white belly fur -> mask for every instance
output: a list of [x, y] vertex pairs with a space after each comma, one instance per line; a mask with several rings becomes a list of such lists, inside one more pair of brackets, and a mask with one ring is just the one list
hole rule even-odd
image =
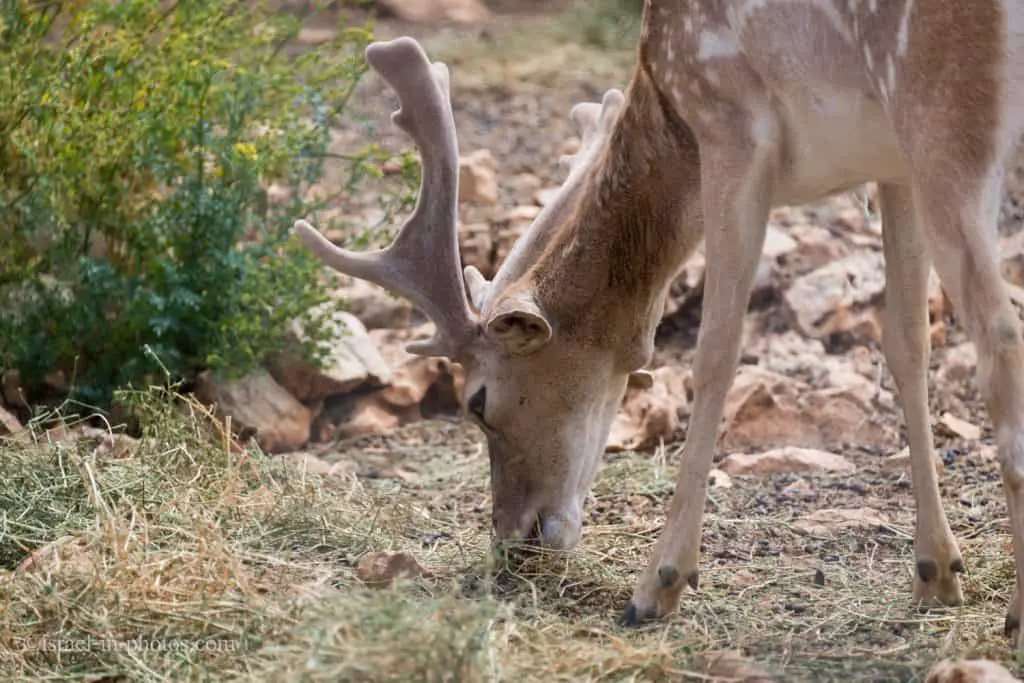
[[776, 111], [782, 122], [783, 166], [773, 203], [789, 205], [803, 204], [866, 182], [900, 179], [906, 176], [905, 165], [894, 135], [880, 103], [858, 92], [819, 86], [794, 85], [776, 93]]

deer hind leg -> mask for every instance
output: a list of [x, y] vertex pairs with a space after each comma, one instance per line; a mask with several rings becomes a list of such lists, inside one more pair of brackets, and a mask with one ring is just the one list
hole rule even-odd
[[[916, 182], [919, 223], [927, 232], [937, 271], [977, 350], [976, 380], [994, 428], [1010, 520], [1017, 577], [1017, 584], [1007, 620], [1007, 629], [1013, 636], [1019, 649], [1024, 643], [1018, 624], [1022, 603], [1024, 571], [1024, 352], [1019, 321], [1000, 273], [996, 225], [1002, 185], [1002, 154], [995, 154], [985, 173], [976, 175], [978, 181], [970, 182], [966, 173], [928, 174], [931, 169], [957, 167], [935, 159], [933, 150], [929, 158], [921, 154], [922, 163], [914, 165], [923, 171]], [[943, 154], [957, 153], [953, 150], [944, 150]]]
[[886, 302], [882, 348], [896, 383], [906, 423], [911, 457], [911, 472], [917, 517], [914, 546], [916, 570], [913, 587], [914, 599], [925, 605], [961, 605], [963, 600], [958, 574], [965, 570], [957, 543], [949, 527], [941, 501], [935, 467], [928, 401], [927, 374], [930, 351], [927, 308], [927, 281], [931, 263], [921, 232], [915, 219], [912, 189], [906, 186], [881, 184], [880, 191], [886, 276]]
[[636, 586], [623, 620], [629, 625], [661, 617], [677, 608], [682, 589], [687, 585], [697, 588], [698, 566], [708, 477], [727, 392], [732, 384], [740, 356], [743, 319], [747, 308], [758, 261], [763, 246], [770, 201], [771, 170], [774, 163], [772, 149], [710, 151], [702, 146], [702, 178], [705, 231], [706, 270], [702, 318], [694, 367], [694, 404], [666, 522], [648, 563]]

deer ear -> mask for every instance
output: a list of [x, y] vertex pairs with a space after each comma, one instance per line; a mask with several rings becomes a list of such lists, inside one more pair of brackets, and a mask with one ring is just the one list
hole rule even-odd
[[521, 356], [534, 353], [543, 347], [551, 338], [553, 329], [533, 297], [527, 292], [517, 292], [502, 299], [495, 307], [488, 320], [485, 328], [487, 336], [503, 345], [509, 353]]

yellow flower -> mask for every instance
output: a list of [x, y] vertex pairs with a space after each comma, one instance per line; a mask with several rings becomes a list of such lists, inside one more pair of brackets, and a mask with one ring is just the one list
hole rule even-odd
[[235, 144], [234, 149], [240, 155], [251, 161], [255, 161], [257, 157], [257, 149], [253, 144], [245, 142], [240, 142]]
[[45, 91], [40, 100], [40, 106], [44, 106], [49, 102], [50, 98], [50, 93]]

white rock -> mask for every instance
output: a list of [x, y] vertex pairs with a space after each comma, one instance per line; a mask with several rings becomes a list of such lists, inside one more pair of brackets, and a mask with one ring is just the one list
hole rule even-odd
[[[370, 338], [364, 325], [352, 313], [336, 312], [329, 318], [322, 320], [322, 326], [330, 331], [331, 342], [327, 345], [328, 354], [321, 369], [301, 359], [297, 354], [289, 352], [278, 354], [268, 361], [267, 366], [274, 379], [300, 401], [316, 401], [332, 395], [345, 394], [364, 384], [379, 386], [387, 383], [391, 377], [390, 368]], [[301, 339], [304, 335], [296, 324], [294, 332]]]

